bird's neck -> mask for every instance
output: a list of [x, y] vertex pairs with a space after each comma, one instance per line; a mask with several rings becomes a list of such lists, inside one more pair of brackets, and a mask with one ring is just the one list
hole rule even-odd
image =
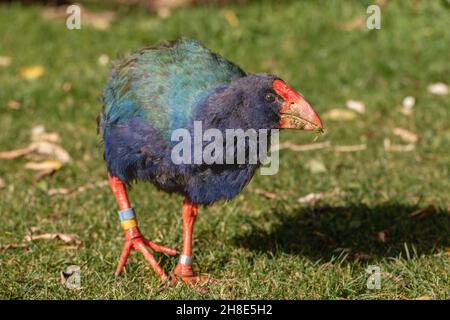
[[242, 94], [231, 85], [227, 85], [225, 86], [221, 86], [215, 89], [206, 97], [200, 101], [195, 111], [194, 116], [194, 121], [201, 121], [204, 129], [217, 129], [222, 130], [234, 128], [241, 128], [245, 124], [236, 109], [245, 102]]

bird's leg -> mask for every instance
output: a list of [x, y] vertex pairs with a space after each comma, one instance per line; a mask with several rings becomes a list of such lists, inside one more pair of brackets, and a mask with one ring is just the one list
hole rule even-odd
[[189, 199], [185, 199], [183, 203], [182, 213], [183, 225], [183, 249], [180, 258], [179, 262], [174, 270], [175, 275], [179, 277], [185, 282], [191, 284], [210, 282], [211, 279], [209, 277], [201, 276], [196, 276], [193, 271], [191, 266], [192, 262], [192, 234], [195, 220], [198, 213], [198, 208], [196, 204], [192, 203]]
[[145, 259], [160, 278], [162, 280], [166, 280], [167, 276], [163, 270], [157, 262], [149, 248], [155, 251], [165, 253], [169, 255], [176, 255], [177, 251], [173, 249], [157, 245], [143, 237], [138, 227], [137, 220], [133, 210], [130, 205], [125, 186], [121, 180], [110, 175], [108, 177], [111, 188], [115, 196], [120, 208], [119, 215], [122, 228], [125, 234], [125, 241], [124, 245], [115, 274], [116, 276], [120, 275], [124, 268], [131, 250], [133, 249], [142, 253]]
[[179, 262], [174, 271], [176, 275], [183, 277], [190, 277], [194, 276], [194, 274], [191, 266], [192, 260], [192, 234], [195, 221], [198, 211], [197, 205], [194, 204], [187, 199], [183, 201], [182, 213], [183, 225], [183, 247]]

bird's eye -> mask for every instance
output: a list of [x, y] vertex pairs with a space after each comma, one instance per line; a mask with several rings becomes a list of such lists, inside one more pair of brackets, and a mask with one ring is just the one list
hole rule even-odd
[[271, 103], [275, 101], [276, 97], [274, 94], [269, 92], [270, 93], [266, 93], [264, 97], [264, 100], [267, 102]]

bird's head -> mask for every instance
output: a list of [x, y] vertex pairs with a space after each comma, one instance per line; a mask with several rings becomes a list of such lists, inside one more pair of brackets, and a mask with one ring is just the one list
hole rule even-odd
[[[266, 74], [250, 74], [248, 76], [238, 79], [215, 95], [214, 100], [216, 104], [213, 108], [217, 116], [222, 119], [227, 118], [231, 125], [230, 127], [235, 127], [233, 124], [239, 123], [243, 129], [251, 128], [256, 129], [292, 129], [310, 131], [322, 131], [323, 126], [319, 117], [316, 112], [300, 93], [297, 92], [290, 87], [282, 80], [274, 75]], [[225, 111], [229, 114], [225, 116], [221, 113]]]

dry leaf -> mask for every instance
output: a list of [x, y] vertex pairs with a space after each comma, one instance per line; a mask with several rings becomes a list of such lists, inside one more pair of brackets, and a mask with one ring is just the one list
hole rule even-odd
[[24, 238], [25, 241], [46, 240], [60, 240], [64, 242], [65, 243], [73, 243], [79, 245], [83, 244], [82, 243], [82, 242], [78, 236], [74, 234], [52, 233], [46, 233], [42, 234], [27, 234]]
[[335, 242], [331, 237], [324, 233], [317, 230], [314, 230], [313, 233], [321, 239], [327, 242], [332, 243], [334, 244]]
[[301, 145], [297, 145], [288, 141], [278, 145], [278, 150], [287, 149], [298, 152], [308, 151], [322, 149], [331, 147], [330, 146], [330, 142], [317, 143], [311, 144]]
[[426, 295], [422, 296], [421, 296], [415, 299], [416, 300], [430, 300], [434, 299], [430, 296]]
[[62, 245], [58, 245], [57, 248], [59, 250], [78, 250], [79, 248], [79, 246], [77, 245], [70, 245], [60, 244]]
[[419, 209], [413, 212], [409, 215], [410, 218], [419, 219], [421, 219], [435, 212], [435, 208], [432, 206], [427, 206], [429, 207]]
[[[68, 163], [71, 159], [69, 154], [64, 149], [57, 145], [49, 142], [44, 141], [32, 142], [29, 146], [23, 148], [14, 150], [4, 151], [0, 152], [0, 159], [6, 159], [8, 160], [13, 159], [34, 153], [44, 156], [49, 157], [54, 160], [63, 163]], [[54, 136], [51, 137], [54, 139]]]
[[44, 18], [49, 19], [67, 19], [67, 13], [66, 11], [67, 7], [65, 6], [62, 6], [58, 7], [44, 7], [44, 8], [41, 12], [41, 14]]
[[70, 162], [71, 158], [67, 151], [65, 150], [61, 147], [53, 143], [45, 141], [39, 141], [37, 142], [33, 142], [30, 146], [33, 150], [36, 153], [40, 155], [44, 155], [56, 161], [58, 161], [64, 164]]
[[278, 195], [275, 193], [274, 193], [260, 189], [255, 189], [251, 191], [255, 192], [254, 193], [262, 196], [268, 199], [274, 199], [278, 198]]
[[361, 29], [365, 27], [365, 19], [363, 16], [359, 16], [352, 19], [352, 20], [341, 25], [340, 28], [344, 30], [349, 31], [357, 29]]
[[83, 156], [83, 161], [91, 161], [92, 159], [92, 157], [90, 153], [84, 153]]
[[56, 211], [52, 213], [47, 216], [52, 220], [59, 220], [63, 218], [64, 216], [64, 212], [60, 211]]
[[31, 80], [36, 79], [40, 77], [44, 74], [45, 70], [43, 66], [41, 65], [34, 65], [36, 66], [32, 66], [21, 68], [19, 72], [20, 77], [27, 80]]
[[48, 169], [44, 169], [40, 170], [33, 176], [32, 181], [34, 183], [38, 182], [39, 181], [45, 177], [48, 176], [52, 175], [56, 170], [50, 168]]
[[43, 136], [46, 134], [45, 129], [46, 128], [42, 125], [40, 125], [33, 127], [31, 130], [31, 140], [34, 141], [39, 141], [43, 140], [42, 137]]
[[110, 183], [106, 180], [105, 180], [94, 183], [87, 184], [76, 188], [55, 188], [48, 190], [47, 194], [50, 196], [59, 195], [63, 195], [76, 194], [84, 192], [87, 190], [94, 188], [107, 186]]
[[29, 145], [28, 147], [14, 150], [4, 151], [0, 152], [0, 159], [4, 159], [9, 160], [24, 156], [25, 155], [29, 154], [34, 151], [33, 150]]
[[406, 142], [413, 143], [417, 142], [418, 138], [417, 134], [402, 128], [394, 128], [393, 131], [394, 135], [398, 136], [403, 140]]
[[32, 140], [38, 140], [37, 138], [41, 136], [41, 135], [45, 133], [45, 127], [43, 125], [39, 125], [34, 127], [31, 129], [31, 136]]
[[372, 257], [372, 255], [366, 252], [359, 251], [361, 252], [356, 252], [354, 256], [354, 259], [363, 261], [367, 261], [371, 259]]
[[60, 274], [60, 280], [61, 284], [70, 289], [80, 289], [80, 267], [76, 265], [71, 265], [66, 268], [65, 271], [61, 271]]
[[384, 147], [385, 151], [390, 152], [408, 152], [414, 150], [415, 146], [414, 144], [400, 145], [392, 145], [390, 139], [386, 138], [385, 138], [383, 144], [384, 142]]
[[353, 111], [345, 109], [337, 108], [336, 109], [332, 109], [328, 111], [323, 114], [323, 118], [325, 119], [337, 121], [350, 121], [355, 119], [356, 115]]
[[365, 112], [365, 106], [363, 102], [354, 100], [350, 100], [346, 102], [346, 106], [347, 108], [357, 112], [361, 114]]
[[402, 102], [402, 107], [401, 111], [404, 115], [408, 115], [408, 116], [412, 114], [412, 110], [414, 106], [416, 101], [415, 98], [411, 96], [408, 96], [404, 98]]
[[111, 23], [114, 19], [115, 17], [115, 13], [111, 11], [97, 12], [88, 12], [84, 9], [82, 13], [83, 21], [84, 22], [91, 25], [95, 28], [99, 30], [106, 30], [110, 28]]
[[410, 109], [414, 107], [416, 101], [414, 97], [410, 96], [408, 96], [404, 98], [402, 102], [402, 106], [406, 108]]
[[10, 65], [12, 60], [11, 59], [10, 57], [6, 56], [0, 56], [0, 67], [5, 67]]
[[36, 142], [45, 141], [53, 143], [58, 143], [60, 142], [60, 138], [58, 134], [53, 132], [51, 133], [44, 133], [38, 136], [32, 137], [32, 141]]
[[302, 203], [315, 203], [319, 201], [324, 198], [325, 194], [323, 193], [311, 193], [307, 195], [298, 199], [297, 202]]
[[325, 234], [319, 231], [315, 230], [314, 229], [313, 234], [314, 234], [323, 240], [327, 240], [328, 238], [329, 237]]
[[[112, 11], [95, 12], [91, 12], [80, 6], [81, 8], [81, 18], [82, 24], [90, 25], [99, 30], [106, 30], [110, 28], [111, 23], [114, 19], [116, 14]], [[62, 20], [66, 20], [68, 16], [67, 11], [66, 13], [67, 6], [59, 6], [57, 7], [45, 7], [41, 12], [42, 16], [47, 19], [53, 20], [57, 19]]]
[[323, 162], [319, 160], [315, 159], [311, 159], [305, 163], [305, 167], [312, 173], [314, 174], [318, 173], [322, 173], [327, 172], [327, 170]]
[[333, 252], [340, 252], [347, 253], [351, 252], [351, 249], [350, 248], [338, 247], [334, 249]]
[[428, 92], [435, 95], [447, 95], [449, 92], [450, 91], [448, 85], [440, 82], [441, 83], [437, 83], [431, 84], [427, 87]]
[[98, 59], [98, 63], [102, 66], [106, 66], [109, 62], [109, 59], [108, 55], [104, 54], [100, 55]]
[[66, 195], [71, 193], [75, 191], [75, 189], [61, 188], [51, 188], [53, 189], [49, 189], [47, 193], [49, 196], [60, 195]]
[[26, 234], [31, 234], [38, 233], [40, 232], [40, 228], [36, 226], [32, 226], [28, 228], [27, 227]]
[[9, 100], [7, 103], [7, 107], [10, 109], [16, 110], [20, 109], [20, 105], [21, 106], [19, 102], [15, 100]]
[[193, 0], [152, 0], [150, 1], [140, 1], [147, 5], [146, 6], [149, 10], [154, 12], [163, 9], [171, 9], [175, 8], [184, 7], [194, 4], [199, 1]]
[[317, 273], [319, 273], [323, 271], [332, 267], [332, 263], [331, 262], [327, 262], [322, 264], [317, 268]]
[[0, 251], [11, 249], [20, 248], [28, 248], [28, 244], [26, 243], [9, 243], [11, 244], [1, 245], [0, 246]]
[[59, 133], [51, 132], [47, 133], [44, 126], [40, 125], [36, 126], [31, 129], [31, 140], [34, 142], [46, 141], [49, 142], [56, 143], [60, 142], [60, 138], [58, 134]]
[[384, 243], [384, 241], [385, 243], [388, 235], [388, 231], [387, 230], [383, 230], [383, 231], [378, 232], [375, 234], [375, 238], [380, 241]]
[[83, 192], [90, 189], [100, 187], [104, 187], [108, 185], [109, 185], [109, 181], [105, 180], [103, 181], [101, 181], [94, 183], [87, 184], [79, 187], [76, 190], [78, 193]]
[[239, 20], [233, 10], [224, 10], [223, 13], [224, 18], [231, 27], [236, 28], [239, 26]]
[[157, 10], [157, 13], [159, 17], [163, 19], [167, 19], [171, 14], [171, 10], [168, 8], [161, 8]]
[[340, 188], [336, 188], [332, 190], [324, 193], [311, 193], [298, 199], [297, 198], [297, 202], [302, 203], [315, 203], [325, 198], [326, 197], [330, 197], [338, 195], [339, 196], [343, 196], [346, 194], [339, 189]]
[[367, 145], [365, 144], [359, 144], [359, 145], [341, 146], [334, 146], [333, 149], [336, 152], [352, 152], [363, 151], [367, 149]]
[[393, 280], [396, 284], [402, 287], [406, 286], [405, 285], [405, 283], [402, 277], [400, 276], [396, 276], [388, 272], [382, 272], [381, 275], [383, 279], [389, 279]]
[[[298, 145], [288, 141], [278, 145], [278, 150], [287, 149], [297, 152], [303, 152], [307, 151], [323, 149], [332, 147], [329, 141], [321, 143], [317, 143], [302, 145]], [[367, 144], [358, 144], [360, 145], [340, 146], [333, 146], [333, 150], [337, 152], [353, 152], [362, 151], [367, 149]]]
[[62, 90], [65, 92], [69, 92], [72, 88], [72, 84], [69, 82], [64, 82], [62, 86]]
[[27, 169], [39, 171], [46, 170], [56, 171], [60, 169], [61, 168], [63, 164], [61, 162], [53, 160], [44, 160], [46, 161], [38, 162], [30, 162], [26, 163], [24, 167]]
[[4, 188], [5, 187], [5, 183], [3, 179], [1, 177], [0, 180], [0, 190]]

